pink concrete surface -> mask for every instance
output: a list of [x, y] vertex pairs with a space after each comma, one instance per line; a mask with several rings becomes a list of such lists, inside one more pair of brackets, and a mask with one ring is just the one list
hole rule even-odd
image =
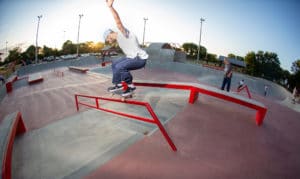
[[[126, 151], [100, 167], [85, 178], [88, 178], [170, 178], [264, 178], [300, 178], [300, 154], [300, 114], [270, 99], [253, 94], [253, 98], [265, 104], [269, 108], [266, 117], [261, 127], [256, 126], [254, 116], [255, 111], [236, 104], [200, 94], [198, 101], [193, 105], [189, 104], [170, 121], [164, 126], [177, 147], [177, 153], [171, 150], [159, 131], [141, 140], [130, 147]], [[74, 73], [62, 68], [65, 77], [58, 77], [53, 71], [42, 72], [44, 82], [29, 86], [25, 86], [15, 90], [3, 99], [0, 105], [0, 123], [6, 114], [19, 110], [22, 114], [25, 123], [29, 130], [40, 128], [63, 118], [76, 114], [74, 99], [74, 93], [99, 96], [107, 95], [106, 88], [111, 85], [110, 79], [94, 77], [90, 75]], [[197, 77], [156, 69], [144, 69], [133, 72], [135, 79], [187, 82], [197, 82]]]
[[58, 120], [64, 119], [66, 117], [76, 114], [75, 101], [74, 95], [75, 93], [99, 96], [108, 94], [106, 93], [107, 86], [111, 85], [109, 80], [106, 79], [96, 78], [92, 76], [78, 73], [70, 72], [69, 70], [63, 69], [64, 77], [57, 76], [54, 71], [47, 71], [42, 73], [44, 81], [40, 83], [25, 86], [15, 90], [4, 98], [0, 106], [0, 123], [6, 115], [19, 110], [21, 112], [26, 125], [29, 130], [38, 129]]
[[300, 121], [299, 114], [285, 107], [283, 107], [271, 101], [260, 99], [268, 106], [269, 110], [263, 125], [259, 127], [254, 124], [252, 111], [240, 106], [215, 99], [210, 97], [200, 96], [197, 104], [189, 105], [172, 120], [166, 125], [166, 129], [170, 135], [178, 149], [178, 152], [172, 152], [164, 141], [159, 132], [136, 143], [125, 152], [110, 161], [85, 178], [126, 178], [130, 179], [141, 178], [216, 178], [247, 178], [251, 179], [256, 178], [270, 179], [279, 178], [300, 178], [300, 157], [299, 153], [300, 149], [299, 133], [300, 127]]
[[[43, 82], [31, 85], [29, 85], [16, 89], [4, 98], [0, 105], [0, 123], [6, 115], [17, 111], [21, 112], [28, 130], [38, 129], [56, 121], [75, 114], [77, 113], [75, 106], [75, 101], [74, 94], [82, 94], [96, 96], [110, 96], [107, 92], [107, 88], [112, 85], [111, 80], [100, 76], [96, 78], [94, 76], [80, 73], [72, 72], [65, 68], [46, 71], [41, 74], [44, 79]], [[136, 79], [161, 80], [196, 82], [196, 78], [175, 73], [169, 72], [165, 72], [161, 70], [144, 69], [142, 70], [138, 70], [133, 73]], [[57, 75], [57, 70], [63, 72], [64, 76]]]

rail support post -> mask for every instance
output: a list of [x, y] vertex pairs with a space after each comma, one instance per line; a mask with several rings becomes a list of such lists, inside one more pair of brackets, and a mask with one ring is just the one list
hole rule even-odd
[[199, 93], [196, 89], [192, 87], [190, 90], [189, 102], [190, 104], [194, 104], [197, 99], [198, 99]]
[[263, 120], [267, 111], [267, 109], [259, 109], [258, 111], [257, 109], [256, 116], [256, 123], [259, 127], [263, 122]]

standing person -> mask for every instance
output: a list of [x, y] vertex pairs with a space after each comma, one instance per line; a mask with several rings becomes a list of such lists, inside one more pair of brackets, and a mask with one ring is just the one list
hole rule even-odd
[[297, 95], [298, 91], [296, 85], [293, 90], [292, 99], [292, 103], [295, 104], [296, 102]]
[[268, 86], [266, 84], [264, 87], [264, 96], [267, 96], [268, 88]]
[[117, 26], [118, 30], [116, 31], [109, 29], [106, 30], [103, 35], [105, 41], [111, 44], [117, 42], [119, 46], [122, 50], [126, 56], [112, 62], [112, 69], [113, 75], [112, 82], [114, 86], [108, 88], [108, 91], [113, 92], [122, 90], [122, 86], [121, 82], [123, 81], [127, 83], [128, 87], [126, 91], [123, 91], [122, 96], [127, 96], [131, 94], [136, 89], [132, 82], [133, 78], [130, 72], [131, 70], [135, 70], [143, 68], [146, 64], [148, 58], [148, 54], [144, 50], [140, 48], [137, 38], [132, 32], [125, 28], [117, 12], [113, 6], [114, 0], [106, 0], [107, 5], [112, 14]]
[[1, 84], [5, 84], [5, 80], [4, 75], [3, 77], [0, 73], [0, 78]]
[[224, 59], [225, 68], [224, 69], [224, 76], [222, 85], [221, 90], [225, 90], [224, 89], [227, 84], [227, 88], [226, 88], [229, 93], [230, 89], [232, 74], [232, 67], [230, 63], [226, 57]]

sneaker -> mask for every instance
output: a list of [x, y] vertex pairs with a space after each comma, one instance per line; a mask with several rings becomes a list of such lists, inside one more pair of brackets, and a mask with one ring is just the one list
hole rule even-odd
[[109, 89], [106, 89], [110, 92], [114, 92], [122, 90], [124, 88], [121, 86], [116, 85], [112, 87], [107, 88]]
[[132, 92], [137, 89], [135, 88], [137, 87], [129, 87], [129, 88]]
[[132, 87], [131, 89], [130, 87], [120, 95], [123, 97], [126, 97], [132, 95], [133, 93]]

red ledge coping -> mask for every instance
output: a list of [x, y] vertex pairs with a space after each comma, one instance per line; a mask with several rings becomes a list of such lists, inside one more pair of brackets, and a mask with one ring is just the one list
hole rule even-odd
[[16, 112], [9, 115], [7, 115], [0, 125], [1, 130], [2, 134], [6, 134], [0, 140], [4, 142], [0, 143], [2, 149], [0, 151], [3, 151], [0, 153], [2, 161], [0, 161], [2, 166], [1, 167], [1, 177], [4, 179], [11, 179], [12, 177], [12, 170], [11, 172], [12, 166], [11, 168], [12, 160], [12, 155], [13, 147], [15, 136], [26, 132], [26, 127], [23, 120], [20, 112]]

